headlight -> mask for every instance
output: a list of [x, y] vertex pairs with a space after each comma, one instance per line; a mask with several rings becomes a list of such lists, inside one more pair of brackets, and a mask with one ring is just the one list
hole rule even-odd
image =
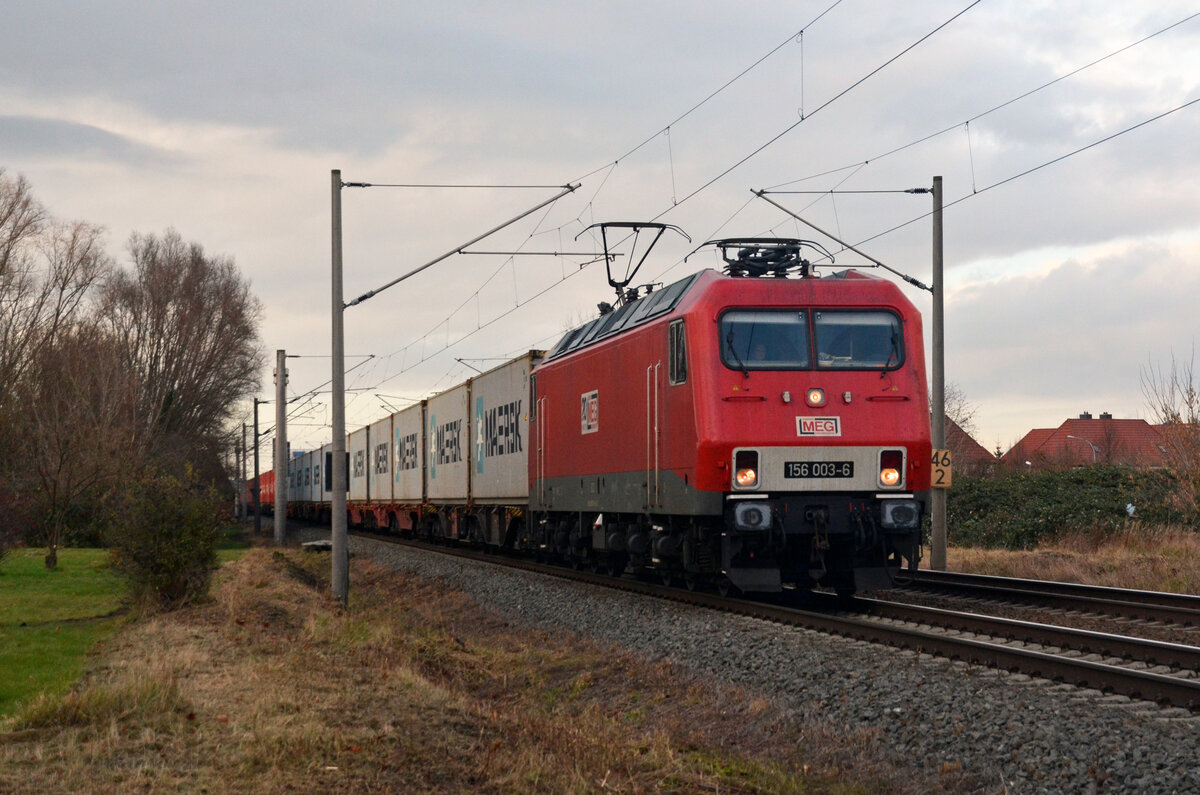
[[895, 488], [901, 486], [903, 482], [903, 476], [904, 454], [902, 450], [884, 450], [880, 452], [879, 482], [882, 487], [889, 488]]
[[736, 488], [743, 489], [752, 489], [758, 486], [758, 452], [754, 450], [741, 450], [736, 452], [735, 456], [734, 479]]

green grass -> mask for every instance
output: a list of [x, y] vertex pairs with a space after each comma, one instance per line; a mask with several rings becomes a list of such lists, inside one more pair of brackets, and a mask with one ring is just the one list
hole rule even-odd
[[0, 716], [11, 715], [18, 703], [44, 692], [63, 692], [82, 674], [87, 653], [100, 641], [113, 634], [121, 619], [114, 614], [120, 609], [125, 587], [108, 568], [107, 551], [99, 549], [60, 549], [58, 569], [49, 572], [44, 565], [44, 549], [17, 549], [0, 566]]

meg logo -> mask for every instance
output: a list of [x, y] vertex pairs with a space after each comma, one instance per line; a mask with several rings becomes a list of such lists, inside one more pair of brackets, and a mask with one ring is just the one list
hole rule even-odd
[[581, 395], [581, 434], [588, 434], [597, 432], [599, 424], [599, 411], [598, 390], [595, 390]]
[[797, 436], [829, 436], [836, 437], [841, 436], [840, 417], [796, 417]]

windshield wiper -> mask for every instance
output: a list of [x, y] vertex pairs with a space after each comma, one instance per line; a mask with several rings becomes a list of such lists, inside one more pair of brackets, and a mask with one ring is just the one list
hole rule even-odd
[[899, 344], [899, 335], [894, 332], [890, 335], [891, 350], [885, 363], [881, 377], [885, 376], [888, 369], [894, 362], [898, 362], [900, 357]]
[[735, 362], [742, 371], [745, 378], [749, 378], [749, 371], [736, 352], [733, 341], [734, 339], [734, 333], [732, 329], [727, 333], [726, 342], [729, 352], [732, 356]]

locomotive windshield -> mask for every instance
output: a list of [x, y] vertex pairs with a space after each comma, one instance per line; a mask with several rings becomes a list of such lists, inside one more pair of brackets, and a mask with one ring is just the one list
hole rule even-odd
[[895, 313], [885, 310], [817, 310], [741, 309], [727, 311], [721, 315], [719, 327], [721, 358], [726, 367], [739, 370], [789, 370], [812, 369], [814, 360], [816, 369], [893, 369], [903, 364], [903, 342], [899, 317]]
[[899, 366], [902, 361], [902, 344], [899, 318], [893, 313], [885, 310], [863, 310], [825, 311], [813, 312], [817, 357], [817, 366], [821, 369], [885, 369]]
[[786, 310], [731, 310], [721, 316], [720, 327], [722, 359], [728, 367], [742, 370], [759, 369], [809, 369], [811, 360], [808, 320], [808, 313], [804, 311]]

